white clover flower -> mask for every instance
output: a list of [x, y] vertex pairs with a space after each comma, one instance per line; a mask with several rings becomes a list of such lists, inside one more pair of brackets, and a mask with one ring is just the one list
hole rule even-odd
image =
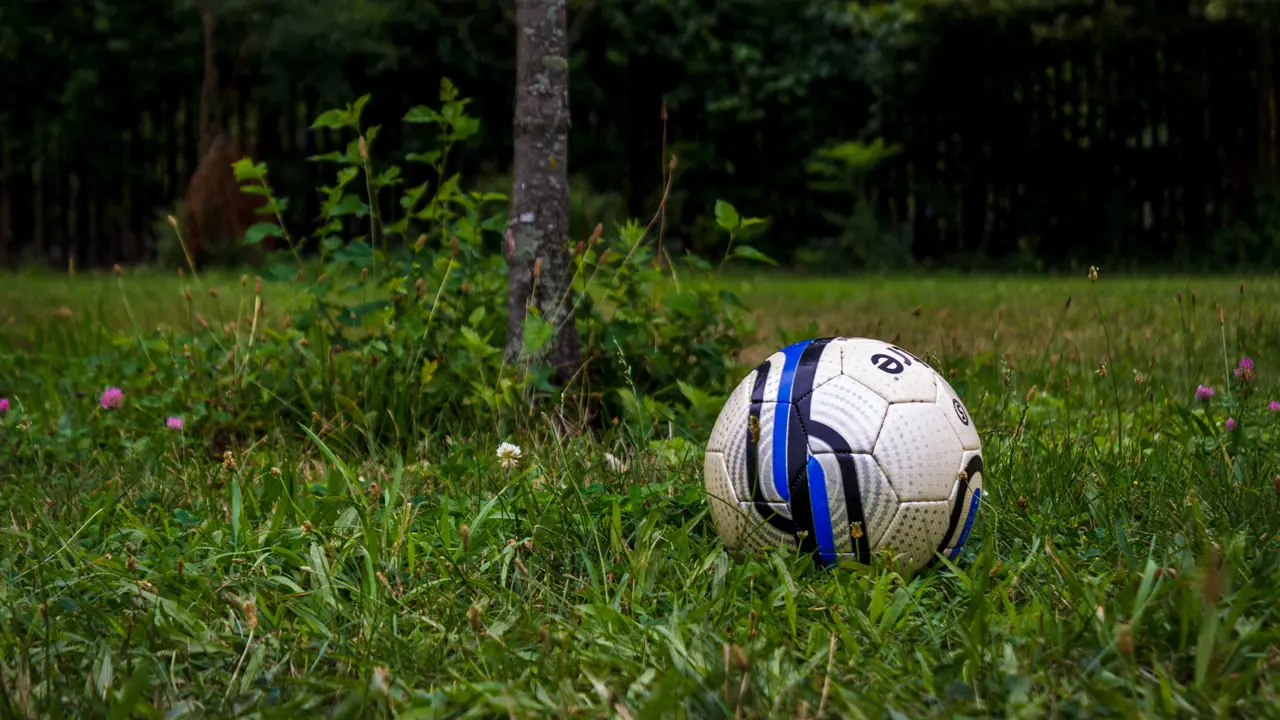
[[496, 453], [500, 464], [503, 468], [511, 468], [516, 466], [521, 458], [522, 452], [520, 447], [512, 443], [504, 442], [498, 446]]
[[629, 463], [625, 463], [610, 453], [606, 452], [604, 455], [604, 459], [610, 470], [616, 473], [621, 474], [625, 473], [629, 468]]

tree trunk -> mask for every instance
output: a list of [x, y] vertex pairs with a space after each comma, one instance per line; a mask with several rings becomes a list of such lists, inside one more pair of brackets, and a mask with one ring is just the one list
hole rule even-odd
[[[504, 246], [509, 269], [509, 317], [505, 352], [509, 362], [525, 358], [551, 365], [562, 382], [577, 370], [580, 359], [579, 338], [572, 313], [573, 299], [568, 292], [573, 274], [568, 251], [569, 236], [568, 132], [570, 123], [568, 95], [568, 52], [566, 0], [517, 0], [517, 75], [514, 109], [514, 166], [509, 218]], [[531, 326], [543, 321], [556, 330], [548, 342], [535, 352], [526, 354], [524, 341], [526, 318], [533, 316]]]
[[220, 118], [217, 100], [216, 75], [216, 56], [214, 40], [215, 22], [214, 18], [208, 10], [201, 10], [204, 47], [204, 70], [202, 86], [200, 116], [200, 156], [203, 157], [208, 151], [220, 129]]

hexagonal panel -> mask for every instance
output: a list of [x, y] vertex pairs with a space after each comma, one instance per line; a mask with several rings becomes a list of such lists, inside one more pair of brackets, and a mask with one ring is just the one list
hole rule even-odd
[[949, 422], [965, 450], [978, 450], [980, 446], [980, 439], [972, 418], [964, 404], [947, 381], [939, 375], [935, 380], [937, 387], [937, 403], [941, 407]]
[[891, 548], [907, 571], [915, 571], [932, 560], [947, 528], [951, 504], [945, 500], [928, 502], [906, 502], [900, 505], [897, 512], [884, 537], [882, 546]]
[[[751, 503], [738, 500], [722, 453], [713, 451], [707, 453], [704, 460], [704, 477], [711, 517], [717, 532], [727, 550], [754, 550], [781, 546], [795, 547], [794, 537], [782, 532], [768, 523]], [[768, 510], [789, 518], [789, 509], [784, 505], [767, 505]]]
[[[795, 405], [788, 403], [764, 402], [760, 406], [757, 451], [758, 478], [763, 498], [768, 502], [784, 503], [789, 500], [789, 482], [807, 461], [807, 446], [801, 418]], [[744, 493], [743, 498], [750, 499], [750, 493]]]
[[833, 340], [825, 345], [820, 355], [814, 371], [813, 388], [819, 387], [842, 373], [842, 352], [839, 341]]
[[955, 482], [963, 451], [959, 441], [939, 406], [935, 402], [890, 404], [873, 454], [902, 502], [919, 501], [944, 501], [950, 495]]
[[707, 443], [707, 451], [727, 451], [734, 446], [745, 446], [745, 442], [751, 395], [757, 372], [753, 369], [736, 387], [725, 402], [714, 424]]
[[808, 483], [809, 499], [816, 542], [820, 553], [827, 555], [851, 552], [853, 545], [851, 536], [842, 465], [838, 455], [828, 453], [810, 456], [805, 479]]
[[714, 526], [724, 545], [731, 550], [738, 548], [746, 522], [746, 518], [735, 494], [732, 481], [725, 464], [723, 453], [716, 451], [708, 451], [704, 458], [704, 483], [707, 494], [710, 513]]
[[849, 377], [841, 375], [831, 379], [815, 389], [811, 396], [800, 402], [799, 407], [808, 414], [803, 418], [806, 426], [816, 423], [829, 430], [828, 434], [815, 429], [809, 431], [809, 443], [813, 452], [868, 453], [872, 451], [889, 404], [879, 395]]
[[890, 402], [916, 402], [933, 401], [936, 397], [935, 372], [909, 353], [886, 342], [864, 338], [839, 340], [842, 353], [842, 374], [852, 378]]
[[869, 548], [874, 552], [880, 548], [880, 544], [899, 506], [899, 499], [873, 456], [865, 454], [851, 456], [857, 469], [857, 479], [861, 498], [864, 517], [864, 531], [867, 535]]

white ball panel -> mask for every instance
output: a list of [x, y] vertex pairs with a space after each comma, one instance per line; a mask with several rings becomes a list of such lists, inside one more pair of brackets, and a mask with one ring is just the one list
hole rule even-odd
[[842, 370], [842, 353], [839, 340], [832, 340], [823, 349], [815, 370], [813, 387], [818, 387], [841, 374]]
[[859, 486], [865, 523], [864, 531], [867, 535], [868, 545], [872, 552], [877, 550], [899, 506], [899, 499], [873, 456], [864, 454], [852, 456], [857, 469]]
[[[762, 494], [766, 502], [777, 503], [786, 503], [784, 497], [778, 492], [774, 477], [775, 426], [781, 421], [788, 423], [787, 432], [793, 427], [800, 427], [801, 423], [798, 411], [795, 406], [789, 403], [764, 402], [761, 406], [759, 418], [760, 432], [757, 446], [758, 474]], [[782, 478], [782, 484], [789, 485], [790, 480], [803, 468], [799, 467], [788, 467], [786, 477]], [[778, 437], [785, 438], [778, 449], [786, 452], [785, 432]], [[749, 494], [744, 494], [744, 499], [750, 499]], [[743, 478], [746, 475], [744, 462]]]
[[791, 514], [789, 505], [778, 503], [772, 503], [759, 510], [753, 505], [744, 502], [743, 506], [750, 522], [743, 540], [744, 549], [753, 550], [759, 549], [768, 550], [778, 547], [796, 548], [796, 541], [794, 536], [782, 532], [766, 521], [760, 513], [773, 513], [781, 517], [790, 518]]
[[894, 404], [889, 407], [874, 453], [901, 502], [943, 500], [951, 494], [963, 452], [958, 439], [937, 404], [929, 402]]
[[[971, 529], [985, 495], [982, 484], [982, 472], [974, 472], [968, 476], [965, 495], [961, 500], [962, 504], [955, 531], [947, 546], [949, 558], [957, 554], [956, 549], [968, 541], [969, 536], [965, 531], [966, 526]], [[967, 467], [973, 457], [980, 456], [980, 452], [966, 451], [962, 460], [961, 468]], [[973, 497], [976, 491], [980, 495], [978, 502], [974, 504]], [[956, 490], [961, 484], [957, 478]], [[956, 500], [953, 490], [952, 503]]]
[[937, 403], [942, 410], [965, 450], [976, 450], [980, 448], [980, 439], [967, 408], [947, 381], [939, 375], [935, 380], [937, 387]]
[[917, 570], [931, 560], [947, 529], [951, 505], [945, 500], [928, 502], [906, 502], [901, 505], [885, 536], [883, 546], [891, 549], [896, 557], [911, 571]]
[[730, 550], [739, 549], [748, 520], [734, 492], [731, 479], [724, 461], [724, 456], [721, 452], [708, 451], [704, 459], [704, 479], [712, 520], [717, 532], [726, 548]]
[[[780, 531], [765, 521], [751, 503], [740, 501], [735, 495], [725, 462], [723, 453], [707, 452], [704, 462], [705, 482], [712, 521], [721, 540], [726, 549], [748, 551], [778, 547], [795, 547], [795, 538]], [[768, 509], [786, 516], [789, 511], [786, 505], [773, 504]]]
[[[844, 451], [868, 453], [874, 449], [876, 439], [888, 408], [888, 402], [874, 392], [849, 377], [838, 376], [817, 387], [810, 399], [809, 412], [810, 418], [837, 431], [848, 444]], [[832, 450], [843, 450], [840, 448], [828, 448]]]
[[[936, 399], [935, 372], [922, 362], [904, 352], [893, 350], [891, 343], [863, 338], [840, 340], [842, 355], [842, 374], [852, 378], [873, 391], [891, 403], [932, 401]], [[886, 372], [883, 368], [900, 369], [897, 373]]]
[[765, 382], [762, 400], [766, 402], [776, 402], [786, 360], [785, 354], [780, 351], [768, 356], [768, 375]]
[[[961, 469], [967, 468], [974, 457], [981, 458], [981, 450], [967, 450], [963, 452], [961, 460]], [[983, 476], [983, 472], [974, 472], [968, 478], [968, 484], [970, 491], [974, 488], [982, 488]]]
[[750, 409], [751, 392], [756, 378], [756, 371], [752, 370], [737, 386], [725, 402], [715, 422], [707, 444], [707, 450], [723, 452], [735, 446], [745, 446], [746, 432]]
[[828, 513], [831, 520], [832, 535], [835, 553], [853, 552], [847, 503], [838, 456], [833, 454], [819, 454], [812, 456], [821, 464], [825, 481]]

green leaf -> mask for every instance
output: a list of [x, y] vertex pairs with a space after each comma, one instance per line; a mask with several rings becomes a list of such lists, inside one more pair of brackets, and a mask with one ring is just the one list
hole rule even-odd
[[363, 217], [368, 213], [369, 207], [359, 196], [351, 194], [344, 194], [341, 198], [330, 211], [330, 215], [335, 216], [339, 216], [353, 214], [358, 217]]
[[249, 158], [242, 158], [232, 163], [232, 168], [237, 182], [244, 182], [250, 180], [260, 180], [266, 176], [266, 167], [265, 163], [255, 163]]
[[742, 245], [738, 245], [733, 250], [731, 254], [732, 256], [766, 263], [772, 265], [777, 265], [776, 261], [766, 255], [753, 247]]
[[405, 122], [414, 123], [436, 123], [442, 120], [441, 115], [433, 109], [425, 106], [415, 106], [408, 111], [403, 118]]
[[729, 232], [733, 232], [739, 228], [741, 223], [740, 216], [732, 204], [722, 200], [717, 200], [714, 207], [714, 211], [717, 224], [723, 229]]
[[324, 111], [313, 123], [310, 129], [336, 128], [340, 128], [348, 126], [350, 122], [347, 112], [343, 110], [335, 109]]
[[233, 547], [239, 548], [240, 522], [242, 511], [242, 502], [241, 491], [238, 479], [233, 479], [231, 485], [231, 499], [230, 506], [232, 538]]
[[429, 385], [435, 374], [438, 364], [437, 360], [425, 359], [423, 362], [420, 374], [420, 384], [423, 388]]
[[413, 162], [419, 162], [434, 165], [438, 162], [441, 156], [441, 151], [437, 150], [433, 150], [425, 153], [408, 153], [405, 157], [406, 161]]
[[466, 116], [461, 116], [451, 122], [452, 131], [449, 139], [453, 141], [461, 141], [471, 137], [479, 131], [480, 123], [479, 119]]
[[260, 222], [252, 225], [246, 230], [243, 243], [249, 245], [257, 244], [267, 237], [280, 237], [282, 233], [280, 227], [274, 223], [266, 222]]
[[663, 306], [668, 307], [688, 317], [696, 317], [700, 314], [701, 309], [696, 299], [691, 294], [672, 292], [663, 296], [661, 301]]
[[545, 347], [554, 334], [554, 327], [532, 311], [524, 318], [523, 331], [524, 352], [529, 356], [535, 356]]
[[351, 118], [353, 125], [358, 125], [360, 116], [365, 105], [369, 102], [371, 95], [367, 93], [358, 98], [352, 105], [351, 114]]

